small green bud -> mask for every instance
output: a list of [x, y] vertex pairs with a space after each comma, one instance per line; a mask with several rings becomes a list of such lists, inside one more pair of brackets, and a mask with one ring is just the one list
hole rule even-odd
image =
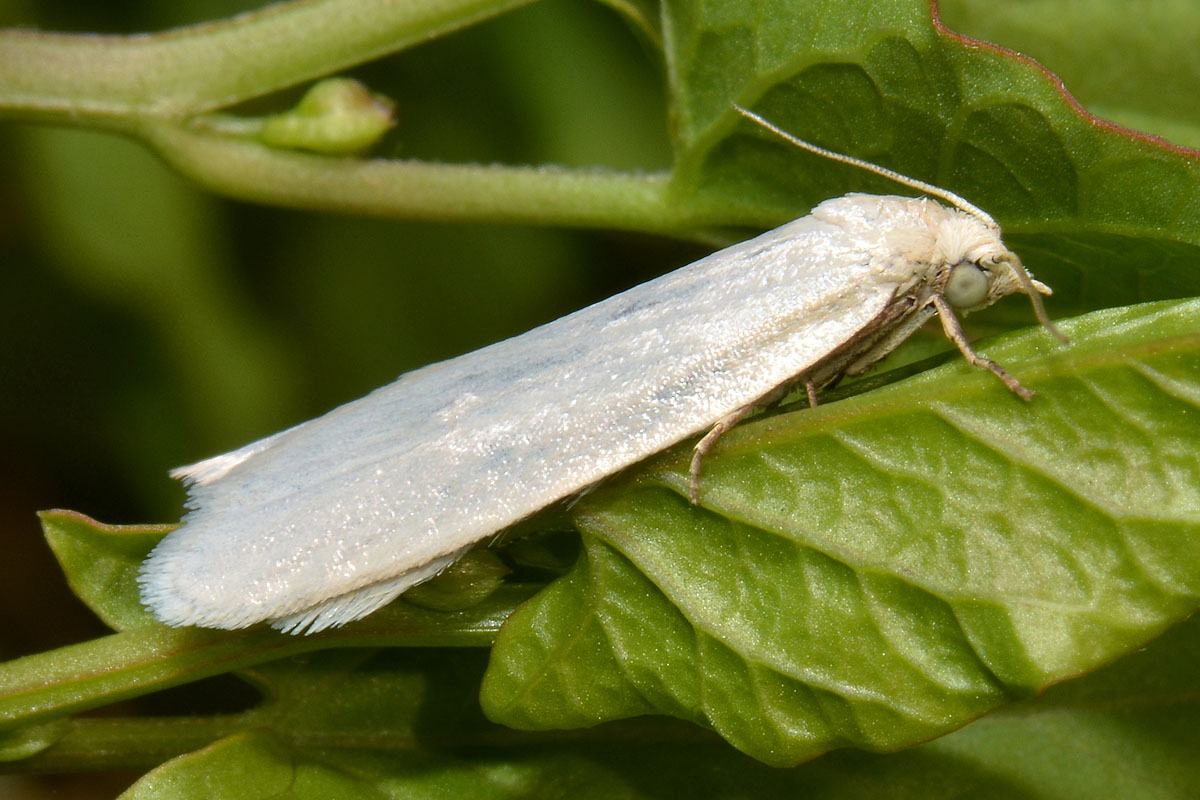
[[316, 83], [293, 109], [264, 118], [258, 136], [262, 142], [271, 146], [307, 150], [331, 154], [344, 154], [358, 152], [374, 144], [394, 123], [394, 105], [388, 98], [372, 92], [358, 81], [344, 78], [330, 78]]
[[471, 607], [483, 601], [502, 585], [504, 577], [511, 571], [496, 554], [486, 549], [471, 550], [433, 578], [406, 591], [402, 596], [405, 601], [423, 608], [442, 611], [454, 611]]

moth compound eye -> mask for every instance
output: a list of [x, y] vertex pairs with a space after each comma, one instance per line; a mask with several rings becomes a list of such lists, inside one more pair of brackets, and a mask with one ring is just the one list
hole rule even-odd
[[989, 286], [988, 278], [984, 271], [972, 263], [960, 263], [952, 268], [944, 288], [944, 296], [951, 305], [957, 308], [970, 308], [980, 305], [987, 297]]

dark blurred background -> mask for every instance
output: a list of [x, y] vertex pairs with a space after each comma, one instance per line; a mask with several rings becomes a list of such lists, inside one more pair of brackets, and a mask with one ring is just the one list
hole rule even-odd
[[[109, 134], [0, 123], [0, 480], [0, 658], [7, 659], [103, 635], [107, 631], [69, 592], [39, 532], [36, 510], [70, 508], [111, 523], [173, 522], [179, 518], [183, 493], [167, 469], [227, 450], [305, 420], [421, 366], [518, 333], [691, 260], [699, 249], [646, 236], [488, 225], [438, 224], [356, 218], [260, 207], [213, 197], [172, 173], [142, 146]], [[594, 166], [655, 171], [669, 166], [663, 79], [651, 47], [611, 10], [587, 0], [549, 0], [349, 72], [398, 103], [398, 126], [375, 152], [378, 156], [461, 162]], [[263, 3], [229, 0], [85, 4], [74, 0], [0, 0], [0, 25], [64, 31], [118, 33], [153, 31], [227, 16]], [[23, 784], [0, 778], [0, 796], [14, 796]], [[297, 94], [261, 103], [264, 109], [286, 108]], [[87, 778], [100, 797], [114, 795], [101, 778]], [[81, 796], [80, 784], [64, 783], [55, 796]]]

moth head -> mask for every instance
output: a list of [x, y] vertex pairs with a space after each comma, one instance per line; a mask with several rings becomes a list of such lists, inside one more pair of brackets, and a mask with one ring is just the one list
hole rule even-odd
[[1051, 295], [1051, 289], [1041, 282], [1034, 280], [1022, 266], [1017, 256], [1009, 250], [998, 254], [972, 259], [961, 259], [948, 264], [941, 293], [953, 308], [964, 313], [981, 309], [1010, 294], [1023, 293], [1032, 295]]
[[1048, 286], [1034, 279], [1024, 267], [1018, 256], [1004, 245], [994, 222], [976, 219], [964, 214], [944, 226], [938, 238], [940, 254], [945, 269], [940, 281], [940, 293], [952, 308], [965, 314], [988, 306], [1008, 294], [1023, 293], [1029, 297], [1038, 320], [1049, 332], [1065, 342], [1064, 337], [1047, 317], [1040, 295], [1049, 295], [1053, 292]]
[[937, 275], [933, 291], [953, 307], [965, 313], [985, 307], [1006, 295], [1021, 291], [1029, 296], [1039, 322], [1051, 333], [1062, 341], [1068, 341], [1048, 318], [1039, 294], [1051, 294], [1049, 287], [1033, 279], [1023, 266], [1018, 257], [1003, 245], [1000, 227], [989, 214], [955, 193], [864, 160], [829, 150], [797, 138], [752, 111], [735, 104], [732, 108], [739, 114], [794, 145], [828, 159], [860, 168], [949, 203], [958, 212], [942, 217], [929, 231], [905, 236], [902, 241], [893, 242], [892, 250], [906, 258], [918, 253], [930, 256], [921, 260], [920, 264], [936, 267]]

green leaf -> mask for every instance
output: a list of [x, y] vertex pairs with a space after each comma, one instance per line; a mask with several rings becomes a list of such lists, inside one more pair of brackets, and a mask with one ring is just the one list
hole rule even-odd
[[119, 526], [105, 525], [76, 512], [66, 511], [46, 511], [39, 515], [45, 537], [64, 572], [72, 591], [111, 628], [120, 631], [158, 624], [141, 603], [137, 592], [136, 575], [141, 563], [153, 547], [165, 535], [177, 525], [139, 525]]
[[521, 728], [577, 727], [653, 711], [703, 722], [743, 751], [772, 764], [792, 764], [847, 743], [874, 751], [900, 748], [950, 731], [1006, 701], [1091, 670], [1132, 650], [1196, 610], [1200, 590], [1200, 300], [1105, 310], [1063, 324], [1072, 344], [1056, 347], [1042, 330], [1025, 331], [985, 344], [983, 350], [1040, 393], [1029, 405], [1015, 398], [991, 376], [958, 361], [850, 400], [763, 419], [728, 433], [704, 465], [702, 509], [686, 503], [687, 448], [669, 454], [640, 477], [598, 491], [580, 503], [575, 514], [587, 547], [574, 572], [509, 617], [496, 643], [481, 699], [490, 718]]
[[1017, 50], [1032, 57], [1062, 77], [1074, 96], [1099, 116], [1192, 147], [1200, 146], [1200, 107], [1194, 101], [1200, 90], [1200, 55], [1195, 46], [1195, 33], [1200, 27], [1200, 6], [1190, 0], [1158, 0], [1152, 3], [1129, 3], [1122, 0], [1092, 0], [1083, 4], [1072, 0], [1024, 0], [1020, 2], [998, 2], [994, 0], [941, 0], [941, 19], [955, 31]]
[[640, 32], [652, 45], [661, 48], [662, 40], [661, 22], [662, 16], [661, 4], [659, 0], [599, 0], [604, 4], [609, 6], [622, 15], [630, 25]]
[[296, 757], [270, 733], [251, 731], [221, 741], [180, 762], [172, 763], [169, 769], [150, 774], [122, 796], [128, 800], [201, 797], [228, 798], [248, 797], [313, 798], [361, 798], [384, 797], [367, 789], [361, 780], [336, 768], [324, 767], [317, 763], [297, 763]]
[[1194, 617], [1144, 649], [1089, 677], [1051, 687], [1042, 698], [1013, 706], [912, 752], [918, 755], [930, 755], [950, 763], [979, 765], [992, 782], [1013, 788], [1007, 795], [1062, 800], [1070, 798], [1188, 798], [1200, 791], [1200, 731], [1194, 723], [1199, 712], [1196, 662], [1200, 657], [1200, 620]]
[[1196, 270], [1200, 209], [1200, 162], [1187, 152], [1107, 125], [1082, 113], [1035, 63], [987, 46], [972, 46], [931, 23], [928, 4], [911, 0], [804, 3], [764, 25], [754, 4], [681, 4], [666, 45], [679, 114], [679, 156], [672, 183], [673, 192], [719, 225], [793, 219], [824, 199], [849, 191], [897, 193], [894, 182], [805, 153], [733, 114], [730, 103], [747, 105], [790, 133], [836, 151], [858, 156], [960, 194], [1000, 220], [1009, 244], [1056, 293], [1050, 308], [1059, 316], [1111, 305], [1200, 294], [1200, 270]]

